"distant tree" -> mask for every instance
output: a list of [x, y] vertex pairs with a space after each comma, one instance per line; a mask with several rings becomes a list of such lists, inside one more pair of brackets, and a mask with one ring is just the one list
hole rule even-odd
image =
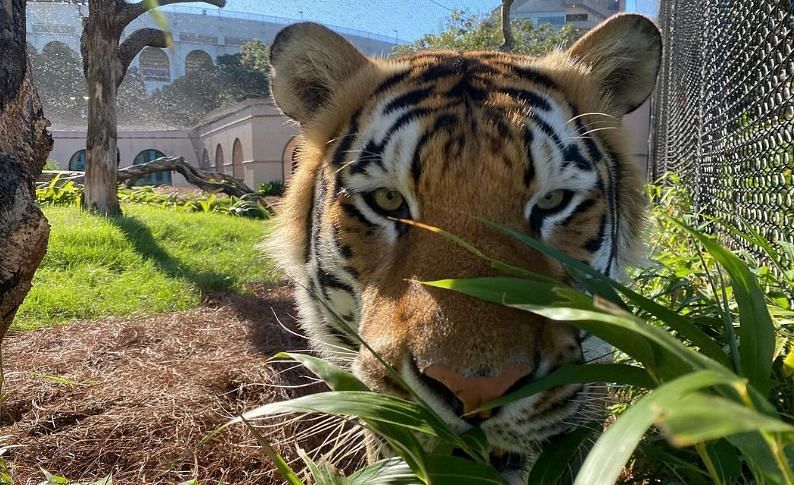
[[54, 42], [47, 45], [40, 54], [32, 45], [27, 45], [27, 51], [33, 72], [33, 78], [42, 101], [42, 105], [49, 119], [55, 123], [80, 119], [85, 114], [86, 104], [85, 100], [86, 92], [85, 80], [82, 73], [82, 66], [79, 54], [61, 42]]
[[[445, 29], [439, 34], [428, 34], [408, 45], [398, 46], [394, 49], [394, 54], [401, 55], [425, 49], [488, 50], [502, 50], [505, 42], [500, 16], [489, 15], [483, 16], [454, 10], [449, 18]], [[548, 24], [535, 25], [528, 19], [512, 19], [510, 23], [513, 40], [511, 52], [527, 54], [537, 56], [545, 54], [558, 47], [566, 47], [579, 37], [578, 30], [567, 24], [557, 31]]]
[[118, 111], [118, 119], [121, 124], [145, 124], [155, 120], [157, 116], [152, 110], [143, 78], [137, 68], [130, 68], [123, 80], [118, 89], [117, 105]]
[[[132, 3], [125, 0], [88, 0], [89, 15], [85, 22], [81, 39], [81, 50], [83, 61], [83, 70], [88, 86], [88, 121], [86, 145], [86, 167], [84, 205], [86, 209], [105, 215], [121, 215], [117, 194], [117, 101], [118, 89], [132, 60], [147, 46], [166, 47], [170, 42], [170, 34], [164, 30], [148, 28], [133, 31], [122, 43], [121, 36], [125, 28], [136, 19], [159, 5], [185, 3], [190, 0], [140, 0]], [[225, 0], [201, 0], [206, 3], [221, 7], [225, 5]]]
[[170, 123], [185, 126], [193, 125], [210, 111], [237, 103], [245, 99], [267, 97], [269, 93], [268, 75], [269, 71], [269, 48], [259, 40], [243, 44], [240, 54], [218, 56], [215, 64], [208, 63], [178, 79], [154, 93], [151, 100], [161, 119]]

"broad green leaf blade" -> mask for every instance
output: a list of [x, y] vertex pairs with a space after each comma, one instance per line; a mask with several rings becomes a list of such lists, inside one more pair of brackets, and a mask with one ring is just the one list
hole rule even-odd
[[691, 234], [704, 246], [711, 256], [723, 266], [731, 278], [734, 295], [738, 308], [740, 320], [739, 337], [739, 351], [743, 374], [747, 377], [751, 385], [766, 395], [772, 386], [771, 371], [775, 346], [775, 327], [768, 312], [762, 291], [755, 277], [746, 264], [730, 251], [724, 248], [705, 235], [681, 222], [676, 221], [677, 224]]
[[291, 400], [266, 404], [245, 413], [242, 418], [249, 420], [265, 416], [286, 413], [321, 413], [344, 416], [353, 416], [381, 423], [386, 423], [405, 428], [421, 433], [437, 437], [450, 438], [448, 429], [432, 426], [433, 419], [426, 410], [412, 402], [384, 394], [360, 391], [331, 391], [304, 396]]
[[396, 485], [418, 485], [423, 483], [412, 471], [410, 467], [400, 458], [391, 458], [376, 462], [368, 466], [357, 471], [348, 477], [345, 483], [347, 485], [368, 485], [373, 484]]
[[575, 485], [595, 485], [615, 483], [625, 465], [645, 433], [661, 416], [663, 408], [696, 390], [723, 384], [729, 385], [743, 382], [727, 373], [710, 370], [701, 370], [679, 378], [662, 385], [639, 400], [619, 417], [598, 440], [586, 459], [575, 481]]
[[266, 453], [286, 482], [290, 485], [303, 485], [303, 483], [287, 463], [262, 435], [262, 434], [245, 419], [241, 418], [242, 421], [248, 429], [254, 436], [260, 446]]
[[741, 451], [742, 455], [746, 458], [755, 479], [755, 483], [774, 485], [790, 485], [782, 474], [780, 470], [773, 454], [760, 434], [754, 432], [752, 433], [743, 433], [726, 437], [726, 440]]
[[287, 359], [294, 360], [302, 364], [313, 373], [323, 380], [333, 391], [369, 391], [366, 385], [361, 382], [347, 370], [330, 362], [319, 358], [304, 354], [296, 353], [281, 352], [272, 357], [275, 359]]
[[724, 483], [735, 483], [742, 472], [742, 463], [739, 450], [731, 445], [726, 439], [721, 439], [708, 444], [707, 451], [715, 467]]
[[598, 426], [602, 423], [591, 423], [565, 434], [561, 437], [545, 445], [541, 454], [533, 466], [528, 481], [528, 485], [553, 485], [559, 483], [564, 476], [570, 476], [572, 464], [576, 461], [576, 456], [581, 453], [586, 441], [596, 433], [592, 427]]
[[489, 402], [473, 412], [500, 407], [516, 400], [536, 394], [545, 390], [564, 385], [589, 383], [593, 382], [623, 384], [648, 389], [655, 387], [654, 381], [645, 370], [639, 367], [623, 364], [586, 364], [582, 365], [567, 365], [520, 388], [495, 400]]
[[427, 458], [429, 481], [432, 485], [483, 485], [488, 484], [499, 485], [503, 485], [504, 482], [496, 470], [488, 464], [476, 463], [467, 459], [454, 456], [447, 456], [432, 455]]
[[713, 440], [744, 432], [759, 431], [766, 431], [778, 433], [794, 431], [793, 427], [779, 420], [757, 412], [724, 398], [698, 393], [694, 393], [667, 405], [656, 405], [661, 417], [657, 423], [665, 436], [673, 445], [682, 447]]
[[[444, 280], [424, 283], [425, 285], [448, 289], [540, 315], [552, 320], [569, 323], [585, 330], [620, 349], [642, 363], [648, 373], [657, 379], [667, 380], [697, 369], [711, 369], [728, 373], [728, 369], [679, 342], [665, 330], [648, 325], [616, 307], [609, 307], [598, 301], [594, 301], [574, 290], [544, 283], [511, 278], [474, 278], [470, 279]], [[553, 301], [551, 295], [556, 295], [557, 299]]]
[[[606, 285], [621, 293], [636, 305], [658, 318], [671, 328], [700, 348], [703, 353], [726, 366], [730, 366], [729, 360], [718, 344], [700, 329], [687, 319], [609, 278], [588, 265], [577, 260], [554, 248], [549, 247], [527, 235], [502, 225], [494, 223], [482, 218], [476, 218], [482, 223], [494, 229], [511, 236], [538, 251], [554, 258], [565, 265], [576, 280], [590, 291], [613, 302], [621, 300], [609, 292], [598, 292]], [[587, 284], [588, 280], [602, 283], [599, 285]]]

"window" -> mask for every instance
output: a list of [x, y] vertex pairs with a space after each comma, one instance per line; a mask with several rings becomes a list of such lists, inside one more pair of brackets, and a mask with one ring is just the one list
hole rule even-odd
[[207, 149], [205, 148], [204, 147], [201, 159], [199, 164], [199, 168], [203, 170], [207, 170], [210, 166], [209, 154]]
[[578, 22], [587, 21], [588, 19], [588, 14], [584, 13], [585, 14], [567, 14], [566, 17], [566, 22]]
[[[159, 172], [150, 174], [145, 177], [136, 180], [135, 185], [171, 185], [171, 171], [166, 172]], [[163, 153], [155, 149], [147, 149], [138, 154], [133, 161], [133, 165], [138, 165], [166, 156]]]
[[193, 50], [186, 56], [185, 65], [185, 75], [199, 70], [205, 66], [211, 66], [213, 62], [209, 54], [201, 50]]
[[216, 148], [215, 157], [215, 171], [219, 173], [223, 173], [224, 169], [224, 156], [222, 147], [219, 143]]
[[163, 49], [151, 47], [146, 47], [141, 53], [139, 63], [141, 72], [145, 80], [158, 81], [170, 81], [170, 61]]
[[232, 167], [233, 171], [232, 175], [236, 178], [241, 179], [243, 178], [243, 169], [242, 165], [243, 157], [243, 152], [241, 143], [239, 139], [235, 139], [233, 146], [233, 161], [232, 159], [233, 165]]
[[70, 159], [68, 167], [69, 171], [85, 171], [86, 155], [86, 149], [81, 149], [74, 153]]
[[539, 16], [533, 18], [534, 24], [537, 27], [544, 24], [550, 24], [553, 28], [558, 28], [562, 27], [565, 23], [566, 18], [565, 15], [553, 15], [551, 16]]

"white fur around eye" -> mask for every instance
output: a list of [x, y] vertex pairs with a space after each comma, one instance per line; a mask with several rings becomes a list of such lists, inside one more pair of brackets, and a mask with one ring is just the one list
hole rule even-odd
[[543, 210], [551, 210], [556, 208], [564, 201], [565, 197], [564, 190], [556, 190], [548, 193], [539, 199], [536, 204], [537, 207]]

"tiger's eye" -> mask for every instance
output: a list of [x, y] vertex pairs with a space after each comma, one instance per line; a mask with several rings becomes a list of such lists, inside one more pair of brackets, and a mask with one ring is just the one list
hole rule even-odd
[[396, 211], [400, 209], [404, 203], [404, 199], [400, 192], [393, 190], [383, 188], [376, 190], [373, 194], [373, 200], [383, 211], [390, 212]]
[[541, 198], [537, 201], [536, 206], [543, 210], [551, 210], [557, 208], [564, 201], [565, 197], [565, 190], [556, 190], [546, 194]]

